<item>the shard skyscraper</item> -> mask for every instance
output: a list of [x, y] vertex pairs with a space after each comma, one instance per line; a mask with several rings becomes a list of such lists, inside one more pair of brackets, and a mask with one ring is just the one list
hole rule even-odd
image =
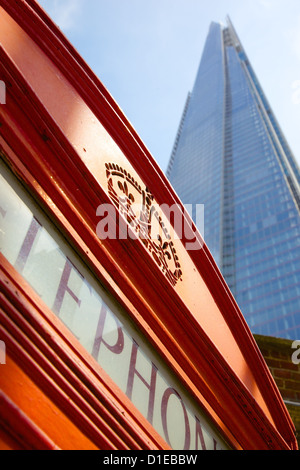
[[300, 339], [300, 216], [299, 169], [239, 39], [229, 18], [226, 26], [216, 23], [211, 24], [193, 89], [187, 99], [167, 170], [167, 176], [184, 204], [205, 204], [205, 229], [204, 238], [237, 301], [253, 333], [296, 339]]

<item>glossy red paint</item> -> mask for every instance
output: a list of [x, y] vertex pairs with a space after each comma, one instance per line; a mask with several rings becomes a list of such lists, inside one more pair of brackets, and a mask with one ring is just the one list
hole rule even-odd
[[[7, 85], [7, 104], [0, 107], [0, 147], [7, 163], [105, 287], [120, 303], [195, 400], [206, 412], [233, 449], [297, 449], [293, 425], [279, 393], [245, 320], [205, 244], [202, 249], [186, 252], [181, 246], [180, 255], [183, 260], [184, 281], [173, 287], [139, 240], [99, 240], [96, 233], [95, 208], [102, 203], [111, 203], [104, 184], [103, 163], [98, 155], [103, 151], [119, 165], [127, 164], [151, 191], [158, 204], [181, 204], [166, 178], [106, 89], [34, 0], [10, 1], [0, 0], [0, 77]], [[6, 410], [19, 410], [32, 424], [40, 440], [23, 439], [27, 446], [69, 448], [71, 436], [75, 436], [76, 448], [147, 449], [168, 449], [167, 445], [93, 359], [84, 350], [5, 259], [1, 256], [1, 333], [7, 342], [11, 367], [5, 367], [6, 374], [23, 377], [25, 391], [33, 388], [42, 409], [38, 421], [26, 402], [10, 387], [8, 378], [1, 383], [7, 402], [12, 403]], [[58, 441], [52, 425], [48, 425], [47, 412], [52, 413], [54, 409], [67, 431], [64, 441]], [[7, 411], [6, 428], [10, 438], [14, 436], [14, 412]], [[202, 239], [187, 214], [185, 221], [201, 245]]]

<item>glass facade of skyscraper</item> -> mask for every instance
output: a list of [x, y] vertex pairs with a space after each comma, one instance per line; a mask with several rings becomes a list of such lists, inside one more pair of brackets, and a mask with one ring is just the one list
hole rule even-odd
[[299, 169], [259, 83], [246, 54], [229, 18], [225, 27], [215, 22], [211, 24], [193, 90], [188, 97], [167, 171], [167, 176], [184, 204], [205, 204], [205, 228], [204, 239], [222, 272], [241, 310], [253, 333], [296, 339], [300, 339], [300, 216]]

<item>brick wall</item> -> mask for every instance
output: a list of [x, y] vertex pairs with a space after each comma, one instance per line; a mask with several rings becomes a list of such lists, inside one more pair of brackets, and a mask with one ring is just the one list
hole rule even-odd
[[297, 357], [299, 360], [300, 356], [297, 352], [298, 350], [292, 348], [293, 341], [284, 339], [258, 335], [254, 335], [255, 339], [262, 354], [278, 387], [284, 401], [296, 428], [298, 444], [300, 450], [300, 364], [293, 363], [292, 356], [293, 353], [297, 353]]

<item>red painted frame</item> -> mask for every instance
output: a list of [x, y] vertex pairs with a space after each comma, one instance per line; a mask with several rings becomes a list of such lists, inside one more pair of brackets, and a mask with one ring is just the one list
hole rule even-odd
[[[194, 316], [145, 251], [143, 245], [132, 240], [108, 240], [101, 242], [95, 234], [95, 213], [91, 200], [109, 204], [109, 198], [59, 127], [43, 106], [35, 90], [31, 89], [18, 67], [1, 46], [0, 50], [1, 78], [7, 85], [7, 105], [0, 107], [0, 146], [9, 165], [107, 289], [116, 297], [193, 397], [205, 410], [233, 448], [252, 449], [296, 449], [294, 427], [276, 386], [236, 303], [207, 248], [190, 252], [190, 258], [201, 274], [244, 357], [246, 367], [252, 374], [266, 405], [264, 410], [201, 327]], [[44, 378], [45, 393], [55, 396], [56, 402], [61, 402], [65, 393], [71, 394], [69, 384], [73, 381], [61, 358], [67, 360], [66, 347], [74, 359], [70, 368], [86, 387], [83, 398], [76, 396], [76, 400], [85, 400], [91, 405], [81, 417], [62, 400], [64, 409], [100, 448], [111, 445], [119, 448], [167, 448], [166, 444], [96, 364], [88, 365], [91, 359], [36, 296], [9, 264], [2, 258], [1, 285], [4, 293], [0, 302], [8, 342], [13, 356], [18, 344], [23, 347], [13, 359], [22, 365], [27, 357], [29, 375], [33, 378], [47, 369], [38, 352], [33, 353], [32, 344], [51, 355], [55, 369]], [[143, 180], [150, 188], [159, 204], [181, 204], [162, 172], [105, 88], [34, 0], [10, 1], [0, 0], [0, 4], [42, 50], [47, 57], [61, 72], [103, 125]], [[30, 329], [30, 341], [18, 330], [27, 318], [30, 323], [34, 319], [35, 329]], [[65, 380], [57, 391], [52, 382], [57, 370]], [[106, 442], [102, 432], [105, 427], [111, 435], [111, 444]], [[55, 342], [48, 340], [49, 329], [53, 329]], [[186, 215], [189, 226], [195, 229], [192, 221]], [[88, 427], [91, 412], [94, 426]], [[106, 404], [100, 411], [98, 399]], [[83, 366], [78, 365], [75, 356], [79, 356]], [[123, 436], [123, 445], [116, 437]], [[36, 335], [46, 341], [40, 343]]]

